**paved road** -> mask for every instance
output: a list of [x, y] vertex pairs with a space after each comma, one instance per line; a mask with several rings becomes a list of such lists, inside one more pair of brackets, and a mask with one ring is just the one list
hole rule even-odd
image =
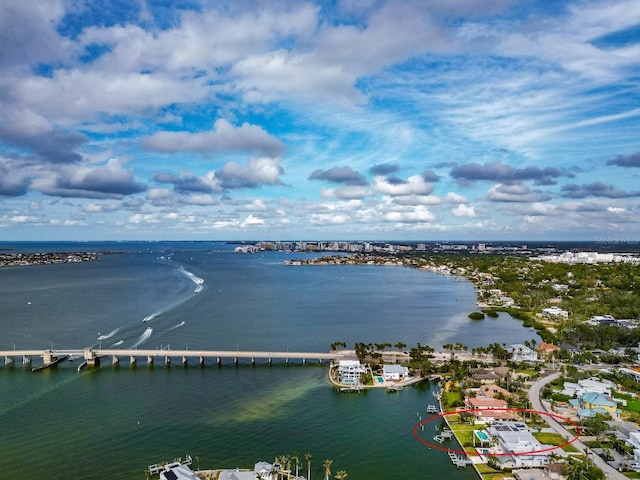
[[[608, 480], [629, 480], [626, 476], [609, 465], [578, 439], [571, 444], [585, 455], [589, 454], [588, 458], [594, 462], [597, 466], [603, 470]], [[553, 374], [542, 378], [531, 385], [529, 392], [529, 398], [533, 410], [546, 411], [540, 399], [540, 390], [547, 384], [560, 376], [560, 371]], [[575, 436], [565, 429], [564, 426], [557, 421], [553, 417], [546, 415], [542, 416], [548, 425], [564, 438], [569, 440]]]

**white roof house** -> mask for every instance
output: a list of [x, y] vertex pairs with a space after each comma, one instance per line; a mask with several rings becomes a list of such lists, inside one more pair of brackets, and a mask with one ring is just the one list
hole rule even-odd
[[567, 382], [564, 383], [562, 393], [574, 397], [580, 397], [585, 393], [590, 392], [599, 393], [610, 396], [613, 385], [614, 386], [613, 382], [606, 380], [600, 381], [592, 377], [591, 378], [579, 380], [577, 383]]
[[503, 468], [523, 468], [540, 467], [548, 464], [550, 451], [549, 446], [543, 445], [534, 437], [526, 425], [522, 422], [495, 421], [486, 431], [489, 435], [497, 440], [498, 446], [502, 453], [514, 455], [501, 455], [498, 458]]
[[405, 378], [408, 374], [408, 368], [400, 365], [383, 365], [383, 376], [385, 380], [399, 380]]
[[340, 383], [350, 385], [356, 385], [360, 383], [360, 378], [361, 374], [366, 372], [365, 366], [361, 364], [358, 360], [340, 360], [338, 364], [338, 369], [339, 379]]
[[190, 469], [188, 465], [183, 464], [175, 462], [177, 463], [172, 463], [165, 466], [163, 471], [161, 471], [159, 476], [160, 480], [200, 480], [200, 477]]
[[569, 314], [568, 311], [560, 309], [560, 308], [556, 306], [552, 306], [552, 307], [543, 308], [542, 311], [543, 315], [549, 316], [552, 317], [558, 317], [567, 318]]
[[640, 431], [633, 431], [629, 433], [629, 437], [626, 442], [634, 448], [634, 460], [636, 463], [640, 463]]
[[534, 350], [530, 348], [523, 344], [514, 344], [509, 346], [510, 347], [506, 349], [512, 354], [512, 361], [516, 362], [529, 361], [538, 361], [538, 353]]
[[222, 470], [217, 478], [220, 480], [275, 480], [277, 477], [277, 471], [279, 467], [274, 468], [275, 466], [267, 462], [262, 461], [255, 464], [253, 471], [236, 469], [234, 470]]

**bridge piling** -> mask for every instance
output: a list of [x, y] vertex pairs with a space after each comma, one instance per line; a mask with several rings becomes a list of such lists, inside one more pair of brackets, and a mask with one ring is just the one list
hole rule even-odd
[[136, 364], [137, 359], [134, 355], [130, 355], [130, 365], [133, 366]]
[[32, 358], [29, 356], [25, 356], [27, 355], [23, 356], [23, 362], [22, 360], [23, 365], [30, 365], [32, 362]]
[[147, 357], [147, 365], [149, 365], [149, 366], [153, 365], [153, 356], [149, 355]]
[[202, 368], [204, 365], [204, 358], [205, 357], [201, 356], [199, 358], [199, 363]]
[[187, 356], [183, 356], [182, 359], [182, 364], [183, 366], [187, 366], [188, 363]]
[[13, 364], [14, 362], [14, 358], [11, 356], [5, 356], [5, 366], [8, 366]]
[[113, 355], [112, 358], [112, 365], [118, 365], [119, 363], [119, 357], [117, 355]]

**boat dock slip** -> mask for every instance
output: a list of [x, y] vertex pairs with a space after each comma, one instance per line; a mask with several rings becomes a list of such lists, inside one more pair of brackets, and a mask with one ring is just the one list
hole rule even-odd
[[231, 359], [236, 366], [241, 359], [249, 360], [253, 365], [258, 360], [267, 361], [270, 365], [273, 360], [283, 360], [288, 364], [290, 360], [299, 361], [304, 364], [308, 361], [316, 361], [320, 364], [324, 361], [334, 361], [347, 357], [344, 351], [327, 353], [301, 352], [289, 352], [204, 350], [178, 350], [158, 349], [154, 350], [142, 349], [98, 349], [87, 348], [83, 349], [35, 350], [14, 350], [0, 351], [0, 357], [5, 357], [5, 365], [14, 365], [17, 358], [22, 358], [22, 365], [31, 364], [34, 357], [42, 358], [42, 367], [34, 367], [34, 369], [40, 369], [52, 366], [68, 356], [75, 358], [83, 358], [87, 366], [97, 366], [105, 358], [111, 358], [112, 364], [118, 364], [121, 358], [128, 358], [131, 365], [136, 364], [139, 358], [146, 359], [147, 364], [153, 364], [155, 360], [160, 360], [166, 365], [170, 365], [173, 359], [179, 359], [182, 364], [187, 364], [190, 359], [196, 359], [202, 366], [207, 359], [214, 359], [216, 364], [220, 365], [224, 359]]
[[452, 462], [457, 468], [465, 467], [473, 462], [465, 455], [460, 455], [450, 450], [449, 449], [448, 454]]
[[441, 443], [445, 442], [444, 441], [444, 440], [448, 440], [452, 438], [453, 437], [453, 433], [452, 431], [448, 429], [444, 429], [441, 433], [433, 437], [434, 441]]

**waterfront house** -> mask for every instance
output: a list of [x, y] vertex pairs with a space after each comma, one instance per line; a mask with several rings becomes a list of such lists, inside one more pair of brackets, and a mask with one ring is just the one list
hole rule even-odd
[[524, 422], [512, 422], [496, 421], [485, 430], [497, 443], [497, 448], [503, 455], [497, 456], [501, 468], [524, 468], [543, 467], [549, 463], [549, 446], [543, 445], [534, 437]]
[[467, 397], [465, 400], [465, 404], [466, 408], [471, 409], [485, 410], [486, 409], [503, 409], [507, 408], [507, 403], [504, 399], [500, 399], [485, 397]]
[[512, 411], [507, 410], [507, 401], [500, 399], [485, 397], [467, 397], [465, 400], [465, 405], [466, 409], [471, 410], [475, 418], [475, 422], [480, 424], [491, 423], [497, 420], [504, 420], [513, 419], [514, 415]]
[[160, 480], [200, 480], [200, 477], [190, 469], [188, 465], [176, 462], [164, 466], [162, 471], [160, 472], [159, 477]]
[[395, 381], [403, 379], [408, 376], [408, 368], [403, 366], [397, 365], [383, 365], [383, 376], [385, 381]]
[[512, 344], [507, 349], [512, 355], [511, 360], [515, 362], [533, 362], [538, 361], [538, 353], [534, 350], [523, 344]]
[[561, 350], [559, 346], [549, 343], [545, 342], [541, 342], [538, 346], [538, 350], [541, 356], [545, 358], [549, 358], [554, 352], [558, 352]]
[[507, 399], [511, 394], [505, 389], [499, 386], [492, 384], [486, 384], [481, 386], [478, 390], [478, 396], [481, 397], [494, 398], [499, 397], [503, 399]]
[[262, 461], [255, 464], [253, 470], [244, 469], [222, 470], [218, 476], [218, 480], [275, 480], [278, 478], [277, 473], [281, 467]]
[[341, 384], [350, 385], [358, 385], [360, 382], [361, 373], [362, 374], [366, 372], [365, 366], [361, 364], [358, 360], [340, 360], [338, 364], [338, 370], [339, 380]]
[[569, 314], [569, 312], [565, 310], [563, 310], [556, 306], [552, 306], [552, 307], [543, 308], [542, 311], [542, 315], [548, 318], [568, 318]]

